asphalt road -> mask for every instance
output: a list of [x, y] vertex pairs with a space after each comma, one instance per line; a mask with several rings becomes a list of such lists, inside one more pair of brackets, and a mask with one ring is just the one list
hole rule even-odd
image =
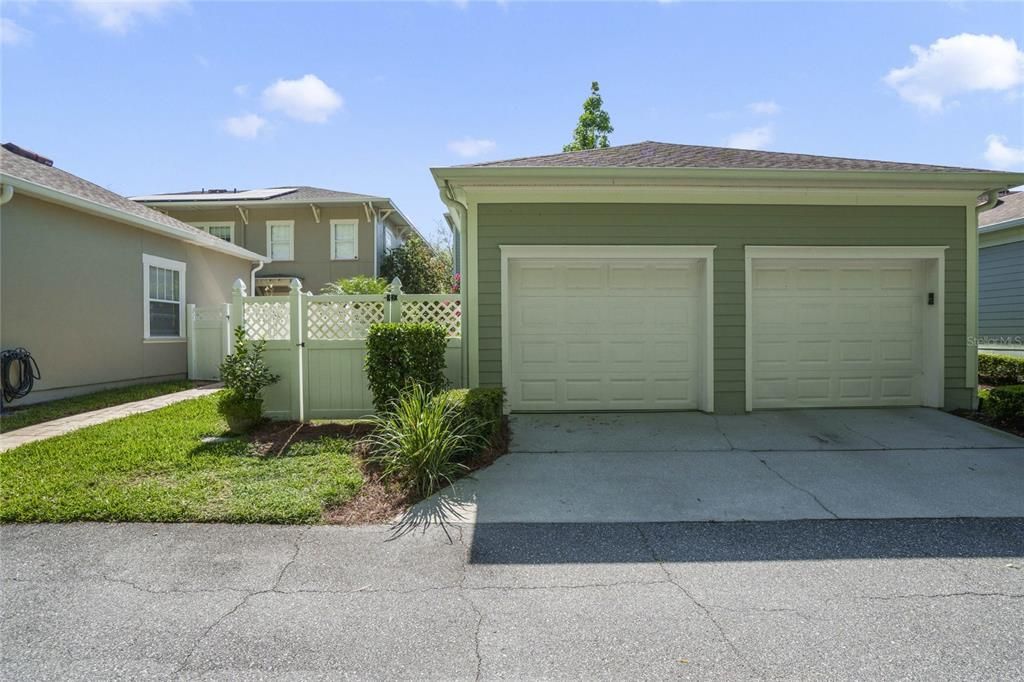
[[961, 519], [736, 523], [488, 524], [462, 528], [416, 530], [394, 539], [388, 528], [106, 524], [11, 526], [0, 528], [2, 607], [0, 677], [6, 680], [85, 679], [538, 679], [767, 679], [1024, 679], [1024, 519]]

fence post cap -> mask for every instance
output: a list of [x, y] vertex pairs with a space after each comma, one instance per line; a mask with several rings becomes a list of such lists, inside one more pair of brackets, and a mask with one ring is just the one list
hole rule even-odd
[[402, 294], [402, 284], [399, 278], [396, 276], [391, 283], [391, 293], [396, 294]]
[[301, 291], [301, 281], [297, 278], [292, 278], [290, 282], [290, 290], [294, 292], [297, 291]]
[[233, 291], [242, 293], [244, 295], [246, 291], [246, 285], [244, 281], [240, 278], [235, 280], [233, 287]]

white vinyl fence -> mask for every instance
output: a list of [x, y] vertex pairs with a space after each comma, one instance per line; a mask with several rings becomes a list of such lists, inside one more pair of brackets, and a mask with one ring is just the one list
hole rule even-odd
[[230, 304], [203, 306], [188, 304], [186, 311], [186, 332], [188, 351], [188, 378], [195, 380], [219, 380], [219, 365], [232, 348], [230, 317]]
[[457, 294], [413, 295], [401, 293], [401, 283], [396, 279], [389, 294], [352, 296], [316, 295], [302, 291], [298, 280], [293, 280], [288, 296], [246, 296], [244, 281], [235, 282], [231, 319], [245, 328], [248, 338], [266, 340], [265, 361], [282, 380], [265, 391], [263, 412], [271, 418], [300, 420], [361, 417], [373, 413], [372, 396], [367, 383], [364, 367], [365, 341], [370, 325], [377, 322], [433, 322], [441, 324], [447, 330], [446, 374], [452, 386], [463, 386], [461, 322], [462, 318], [461, 296]]

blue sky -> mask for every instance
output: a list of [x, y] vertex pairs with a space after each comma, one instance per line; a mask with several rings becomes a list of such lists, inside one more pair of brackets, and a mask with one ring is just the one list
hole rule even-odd
[[555, 152], [568, 141], [591, 81], [598, 80], [614, 125], [613, 144], [652, 140], [981, 167], [1024, 168], [1024, 3], [795, 4], [428, 2], [421, 3], [123, 2], [112, 5], [83, 0], [75, 2], [5, 2], [2, 11], [2, 137], [54, 158], [58, 166], [126, 195], [211, 187], [251, 187], [304, 184], [390, 196], [425, 233], [434, 234], [443, 210], [428, 170], [432, 166]]

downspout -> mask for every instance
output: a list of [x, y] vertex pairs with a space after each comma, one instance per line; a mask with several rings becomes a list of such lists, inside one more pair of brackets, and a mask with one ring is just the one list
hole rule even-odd
[[256, 277], [256, 273], [262, 269], [266, 264], [267, 261], [263, 261], [261, 260], [257, 266], [251, 269], [250, 276], [250, 289], [251, 295], [256, 296], [257, 294], [255, 285]]
[[1002, 188], [996, 189], [985, 191], [982, 196], [986, 196], [986, 200], [984, 203], [977, 205], [975, 209], [976, 215], [992, 208], [998, 203], [1000, 193], [1004, 190]]
[[14, 192], [14, 187], [9, 184], [2, 184], [0, 191], [0, 205], [5, 204], [10, 201], [13, 196]]
[[470, 364], [470, 331], [475, 320], [470, 319], [467, 291], [467, 287], [472, 288], [476, 283], [470, 283], [467, 277], [468, 272], [467, 261], [469, 252], [467, 235], [468, 229], [468, 207], [456, 198], [449, 182], [445, 180], [444, 186], [440, 192], [440, 198], [456, 218], [455, 222], [458, 230], [458, 237], [460, 241], [460, 273], [460, 292], [462, 303], [462, 364], [463, 370], [462, 385], [466, 387], [470, 386], [469, 376]]

